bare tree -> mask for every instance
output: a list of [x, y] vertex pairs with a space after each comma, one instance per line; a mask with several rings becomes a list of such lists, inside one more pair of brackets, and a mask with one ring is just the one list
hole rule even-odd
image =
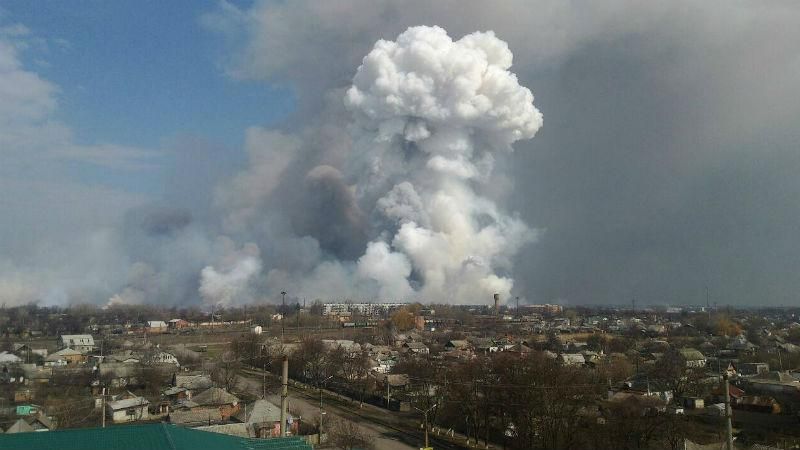
[[220, 386], [230, 392], [236, 389], [238, 385], [238, 377], [241, 364], [238, 359], [225, 352], [215, 364], [215, 367], [211, 374], [213, 380]]
[[357, 449], [370, 450], [375, 448], [374, 440], [373, 436], [365, 433], [353, 422], [345, 420], [341, 420], [333, 422], [326, 427], [328, 430], [328, 443], [338, 449], [347, 450]]

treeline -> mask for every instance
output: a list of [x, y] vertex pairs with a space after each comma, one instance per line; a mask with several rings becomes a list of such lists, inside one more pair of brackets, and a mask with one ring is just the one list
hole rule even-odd
[[[212, 311], [210, 307], [190, 306], [132, 305], [121, 304], [104, 307], [88, 304], [79, 304], [67, 306], [39, 306], [35, 304], [13, 307], [0, 307], [0, 337], [19, 336], [33, 331], [45, 336], [55, 336], [66, 333], [79, 333], [90, 332], [94, 327], [107, 326], [123, 326], [127, 324], [142, 324], [152, 320], [167, 320], [180, 318], [193, 322], [212, 321]], [[281, 313], [288, 317], [298, 316], [301, 306], [296, 303], [284, 305], [261, 304], [232, 307], [214, 307], [213, 312], [213, 321], [236, 321], [249, 320], [261, 324], [269, 324], [274, 314]], [[308, 305], [309, 316], [319, 316], [322, 312], [322, 305], [317, 301]]]

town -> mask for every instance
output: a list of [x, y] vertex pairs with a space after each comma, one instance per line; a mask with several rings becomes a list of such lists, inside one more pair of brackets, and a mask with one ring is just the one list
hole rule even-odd
[[729, 419], [736, 448], [788, 448], [800, 442], [800, 311], [792, 309], [737, 309], [707, 305], [694, 307], [567, 307], [559, 305], [500, 304], [496, 298], [483, 305], [426, 305], [419, 303], [298, 302], [241, 306], [204, 311], [197, 308], [114, 305], [106, 308], [84, 305], [61, 307], [20, 306], [0, 309], [0, 427], [6, 436], [53, 430], [123, 430], [122, 424], [137, 424], [145, 432], [167, 423], [171, 439], [184, 439], [181, 434], [201, 430], [230, 439], [257, 439], [285, 446], [268, 448], [337, 448], [684, 449], [724, 443]]

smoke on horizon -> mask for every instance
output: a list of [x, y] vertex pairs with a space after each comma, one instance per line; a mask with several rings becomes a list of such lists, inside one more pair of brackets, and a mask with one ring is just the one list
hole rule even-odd
[[[295, 106], [281, 124], [246, 128], [241, 149], [213, 143], [214, 136], [162, 136], [165, 148], [154, 150], [90, 143], [59, 112], [60, 89], [29, 52], [38, 36], [23, 27], [0, 27], [0, 154], [0, 304], [149, 303], [176, 305], [280, 301], [281, 290], [290, 298], [365, 299], [408, 297], [424, 301], [489, 302], [494, 291], [530, 302], [604, 303], [678, 304], [703, 303], [707, 286], [713, 300], [730, 304], [792, 304], [799, 288], [797, 226], [800, 222], [797, 137], [799, 73], [800, 6], [779, 0], [766, 7], [749, 3], [621, 0], [583, 5], [514, 0], [490, 4], [474, 0], [402, 1], [343, 0], [335, 2], [298, 1], [288, 2], [219, 3], [200, 16], [200, 26], [213, 33], [221, 75], [249, 89], [286, 89]], [[99, 167], [108, 178], [123, 175], [121, 184], [101, 185], [81, 178], [74, 161]], [[526, 86], [536, 92], [536, 106], [547, 113], [548, 125], [530, 139], [541, 123]], [[151, 190], [128, 189], [130, 180], [142, 176]]]

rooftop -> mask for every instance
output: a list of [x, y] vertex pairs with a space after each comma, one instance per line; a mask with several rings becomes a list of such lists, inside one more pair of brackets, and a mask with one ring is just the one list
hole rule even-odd
[[268, 439], [252, 439], [183, 428], [173, 425], [161, 423], [157, 424], [114, 426], [106, 428], [92, 428], [59, 430], [43, 433], [0, 434], [0, 448], [7, 450], [140, 450], [193, 450], [199, 448], [205, 448], [217, 450], [239, 450], [243, 449], [262, 450], [311, 450], [312, 447], [301, 438], [295, 437]]

